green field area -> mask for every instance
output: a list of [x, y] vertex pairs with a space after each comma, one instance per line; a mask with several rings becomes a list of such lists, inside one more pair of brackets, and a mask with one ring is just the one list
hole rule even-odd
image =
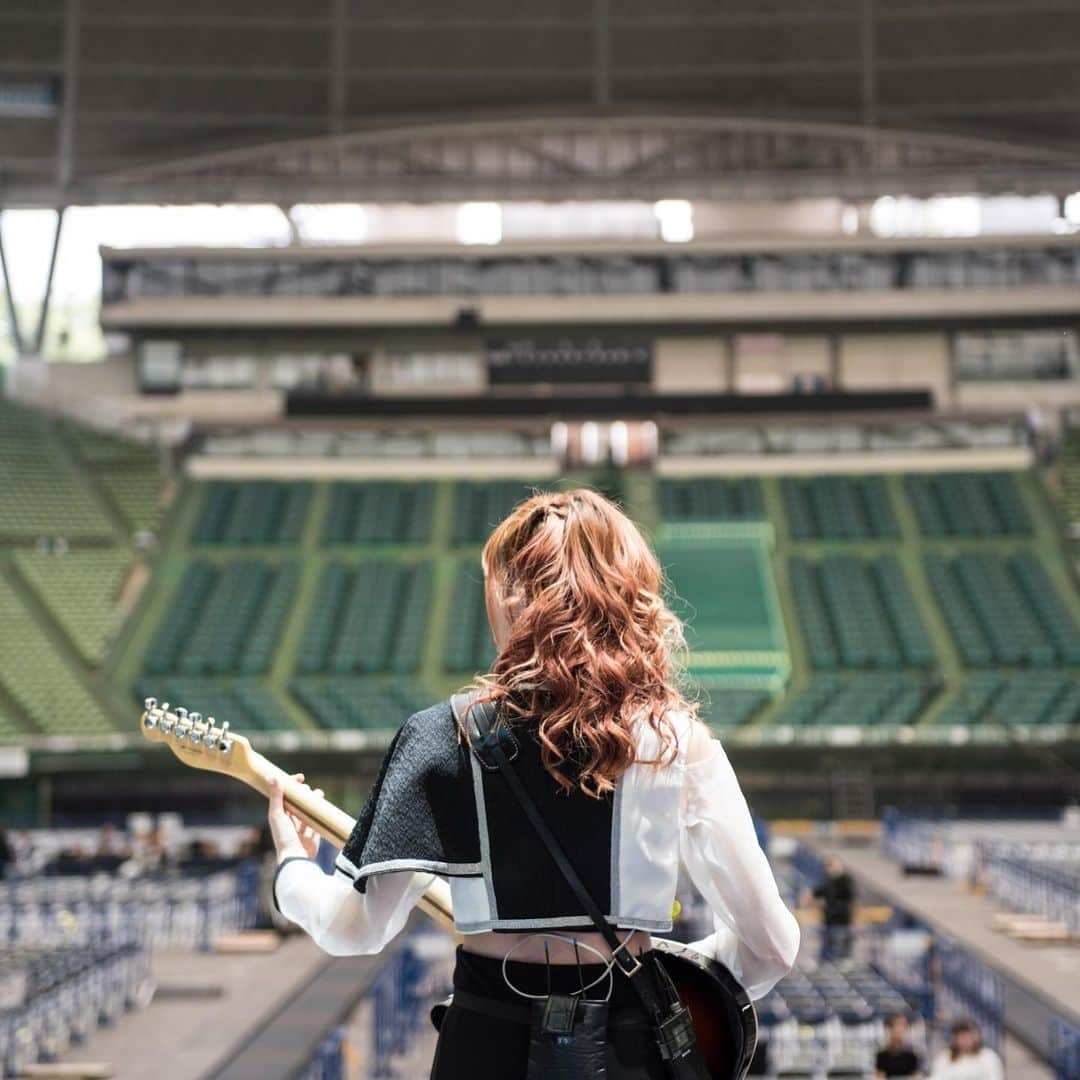
[[[152, 451], [0, 403], [0, 740], [68, 734], [85, 739], [134, 728], [140, 697], [148, 694], [230, 721], [234, 727], [275, 733], [374, 732], [382, 739], [410, 712], [466, 683], [494, 657], [483, 604], [479, 552], [490, 529], [533, 486], [523, 481], [167, 481]], [[760, 743], [826, 739], [841, 730], [867, 740], [996, 738], [1005, 728], [1048, 739], [1075, 736], [1080, 722], [1080, 595], [1069, 567], [1060, 510], [1034, 472], [802, 478], [663, 478], [641, 471], [567, 476], [558, 485], [592, 483], [618, 497], [654, 543], [670, 583], [672, 607], [686, 620], [689, 651], [682, 659], [704, 716], [734, 739]]]

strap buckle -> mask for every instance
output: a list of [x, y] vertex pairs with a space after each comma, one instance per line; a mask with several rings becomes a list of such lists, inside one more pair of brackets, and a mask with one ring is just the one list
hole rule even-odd
[[640, 960], [632, 954], [627, 947], [630, 937], [626, 937], [612, 952], [611, 957], [613, 962], [623, 974], [630, 978], [637, 974], [643, 966]]

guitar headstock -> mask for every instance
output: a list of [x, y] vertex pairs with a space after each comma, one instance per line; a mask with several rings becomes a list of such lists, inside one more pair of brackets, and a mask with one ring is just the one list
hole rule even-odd
[[255, 753], [246, 737], [230, 732], [228, 720], [218, 726], [213, 717], [206, 717], [179, 706], [173, 707], [167, 701], [159, 704], [155, 698], [146, 698], [140, 722], [140, 728], [145, 738], [152, 742], [163, 742], [184, 764], [194, 768], [227, 774], [250, 783], [256, 772], [253, 761]]

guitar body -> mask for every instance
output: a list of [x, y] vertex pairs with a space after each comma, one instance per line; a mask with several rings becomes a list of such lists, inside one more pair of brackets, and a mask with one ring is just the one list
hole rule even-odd
[[699, 1046], [713, 1080], [742, 1080], [746, 1075], [757, 1045], [758, 1027], [753, 1004], [745, 990], [724, 965], [681, 943], [654, 937], [653, 945], [691, 1015]]

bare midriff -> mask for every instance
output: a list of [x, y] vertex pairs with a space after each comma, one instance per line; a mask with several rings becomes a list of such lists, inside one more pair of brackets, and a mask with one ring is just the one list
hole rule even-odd
[[[487, 932], [466, 935], [461, 939], [464, 950], [480, 955], [500, 959], [511, 953], [511, 960], [534, 963], [571, 964], [578, 962], [572, 943], [575, 939], [580, 945], [580, 963], [585, 964], [600, 963], [597, 951], [607, 960], [612, 952], [601, 935], [594, 931], [569, 930], [514, 932]], [[626, 948], [634, 955], [648, 951], [652, 946], [650, 933], [642, 931], [617, 931], [620, 940], [626, 939]], [[545, 941], [548, 948], [545, 956]]]

